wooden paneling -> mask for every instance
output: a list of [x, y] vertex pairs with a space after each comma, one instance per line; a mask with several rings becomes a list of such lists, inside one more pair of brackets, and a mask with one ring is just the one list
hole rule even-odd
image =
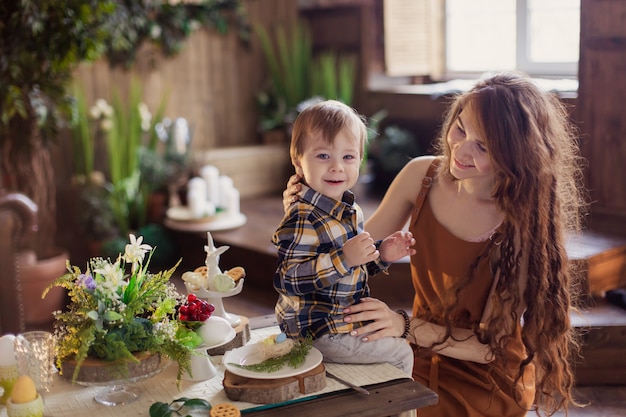
[[578, 117], [582, 131], [582, 154], [588, 161], [586, 180], [592, 202], [590, 228], [617, 233], [626, 234], [626, 187], [623, 182], [626, 177], [626, 109], [623, 102], [626, 95], [626, 85], [624, 78], [626, 71], [626, 2], [614, 0], [582, 0], [581, 5], [581, 29], [579, 77]]
[[229, 176], [240, 193], [241, 198], [258, 197], [256, 196], [271, 194], [279, 196], [284, 189], [288, 178], [294, 172], [291, 163], [287, 144], [276, 144], [274, 145], [238, 147], [220, 148], [207, 151], [194, 155], [194, 165], [199, 166], [209, 164], [218, 168], [221, 175]]
[[[256, 129], [258, 117], [254, 96], [267, 85], [267, 73], [258, 40], [253, 32], [250, 46], [243, 45], [232, 25], [232, 29], [225, 36], [214, 31], [202, 30], [193, 33], [179, 54], [165, 59], [153, 45], [144, 45], [139, 52], [136, 62], [130, 71], [109, 68], [108, 62], [103, 61], [81, 66], [76, 73], [76, 81], [86, 89], [89, 101], [102, 97], [110, 101], [113, 89], [117, 88], [123, 92], [127, 92], [132, 76], [141, 80], [145, 101], [154, 112], [163, 97], [168, 97], [166, 115], [171, 118], [183, 117], [188, 120], [193, 130], [192, 149], [210, 149], [218, 147], [240, 146], [260, 143]], [[297, 2], [289, 0], [245, 0], [244, 2], [251, 25], [261, 24], [267, 27], [282, 25], [290, 27], [297, 17]]]

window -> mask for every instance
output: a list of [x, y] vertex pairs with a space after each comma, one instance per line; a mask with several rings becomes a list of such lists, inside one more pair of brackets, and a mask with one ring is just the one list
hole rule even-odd
[[580, 31], [579, 12], [579, 0], [446, 0], [446, 56], [446, 68], [448, 73], [478, 72], [517, 69], [535, 75], [576, 75], [579, 50], [579, 35]]
[[[385, 63], [387, 75], [428, 75], [449, 78], [466, 75], [471, 76], [488, 71], [511, 70], [517, 69], [535, 76], [577, 76], [580, 29], [580, 0], [384, 0], [385, 44]], [[422, 53], [417, 60], [407, 53], [420, 50], [428, 52]], [[416, 36], [408, 38], [412, 31]]]

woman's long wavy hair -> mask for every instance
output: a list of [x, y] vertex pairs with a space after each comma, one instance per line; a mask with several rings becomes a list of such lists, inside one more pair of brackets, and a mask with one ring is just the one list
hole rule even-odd
[[[463, 109], [471, 107], [479, 133], [485, 141], [494, 173], [492, 194], [498, 209], [504, 216], [497, 245], [491, 245], [489, 250], [498, 250], [496, 258], [485, 252], [480, 259], [490, 256], [494, 273], [499, 274], [496, 290], [491, 300], [493, 307], [486, 329], [474, 329], [480, 340], [490, 344], [498, 360], [505, 361], [505, 346], [513, 335], [518, 323], [523, 322], [522, 337], [527, 356], [520, 366], [516, 382], [522, 377], [524, 369], [531, 362], [535, 365], [536, 375], [535, 407], [549, 415], [575, 401], [571, 394], [574, 378], [570, 364], [578, 350], [578, 342], [569, 315], [575, 304], [574, 296], [578, 291], [574, 271], [569, 267], [565, 244], [568, 234], [579, 232], [585, 204], [582, 189], [582, 164], [579, 155], [577, 131], [570, 122], [567, 110], [556, 95], [542, 90], [530, 79], [522, 74], [505, 73], [481, 80], [468, 92], [457, 97], [446, 115], [437, 146], [444, 157], [439, 172], [450, 177], [450, 150], [446, 139], [449, 131]], [[446, 308], [446, 317], [451, 317], [457, 298], [453, 294]], [[471, 273], [454, 288], [455, 294], [471, 280]], [[523, 274], [527, 276], [526, 288], [521, 287]], [[454, 324], [452, 319], [447, 319], [448, 330]], [[474, 269], [480, 260], [475, 260]]]

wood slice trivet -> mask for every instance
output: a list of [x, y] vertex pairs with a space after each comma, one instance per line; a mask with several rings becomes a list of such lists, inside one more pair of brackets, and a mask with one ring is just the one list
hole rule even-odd
[[233, 401], [243, 401], [258, 404], [270, 404], [282, 402], [292, 399], [301, 394], [309, 394], [325, 388], [326, 384], [326, 374], [324, 365], [321, 362], [317, 367], [305, 373], [290, 377], [274, 379], [256, 379], [238, 376], [226, 370], [224, 376], [223, 384], [225, 392], [228, 398]]
[[241, 347], [247, 343], [250, 339], [250, 335], [249, 318], [244, 316], [240, 316], [240, 321], [239, 325], [235, 327], [236, 334], [233, 340], [226, 344], [215, 348], [210, 349], [206, 350], [209, 355], [222, 355], [228, 351], [236, 348]]

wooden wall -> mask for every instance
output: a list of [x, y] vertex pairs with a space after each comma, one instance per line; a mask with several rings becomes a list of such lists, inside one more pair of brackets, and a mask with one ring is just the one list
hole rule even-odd
[[626, 235], [626, 133], [626, 108], [624, 104], [626, 91], [626, 2], [614, 0], [582, 0], [581, 5], [581, 43], [579, 69], [579, 97], [578, 118], [581, 122], [583, 155], [588, 161], [586, 173], [586, 182], [592, 201], [590, 223], [591, 227], [598, 230]]
[[[258, 118], [255, 102], [255, 95], [266, 86], [267, 78], [265, 63], [258, 40], [253, 32], [250, 46], [246, 47], [239, 39], [234, 29], [225, 35], [203, 29], [192, 34], [180, 54], [170, 58], [163, 58], [154, 46], [146, 45], [139, 51], [137, 61], [129, 71], [122, 69], [111, 69], [105, 60], [81, 66], [76, 72], [75, 81], [85, 89], [89, 104], [101, 97], [111, 102], [113, 89], [118, 89], [123, 93], [128, 91], [132, 77], [137, 77], [141, 83], [145, 102], [154, 114], [163, 97], [168, 97], [165, 115], [170, 118], [185, 117], [193, 130], [192, 149], [203, 151], [216, 148], [261, 144], [256, 129]], [[290, 27], [295, 21], [297, 14], [297, 2], [293, 0], [243, 0], [251, 25], [262, 24], [271, 31], [279, 25]], [[57, 156], [58, 179], [65, 183], [71, 174], [71, 168], [67, 156], [71, 150], [65, 142], [61, 147]]]

